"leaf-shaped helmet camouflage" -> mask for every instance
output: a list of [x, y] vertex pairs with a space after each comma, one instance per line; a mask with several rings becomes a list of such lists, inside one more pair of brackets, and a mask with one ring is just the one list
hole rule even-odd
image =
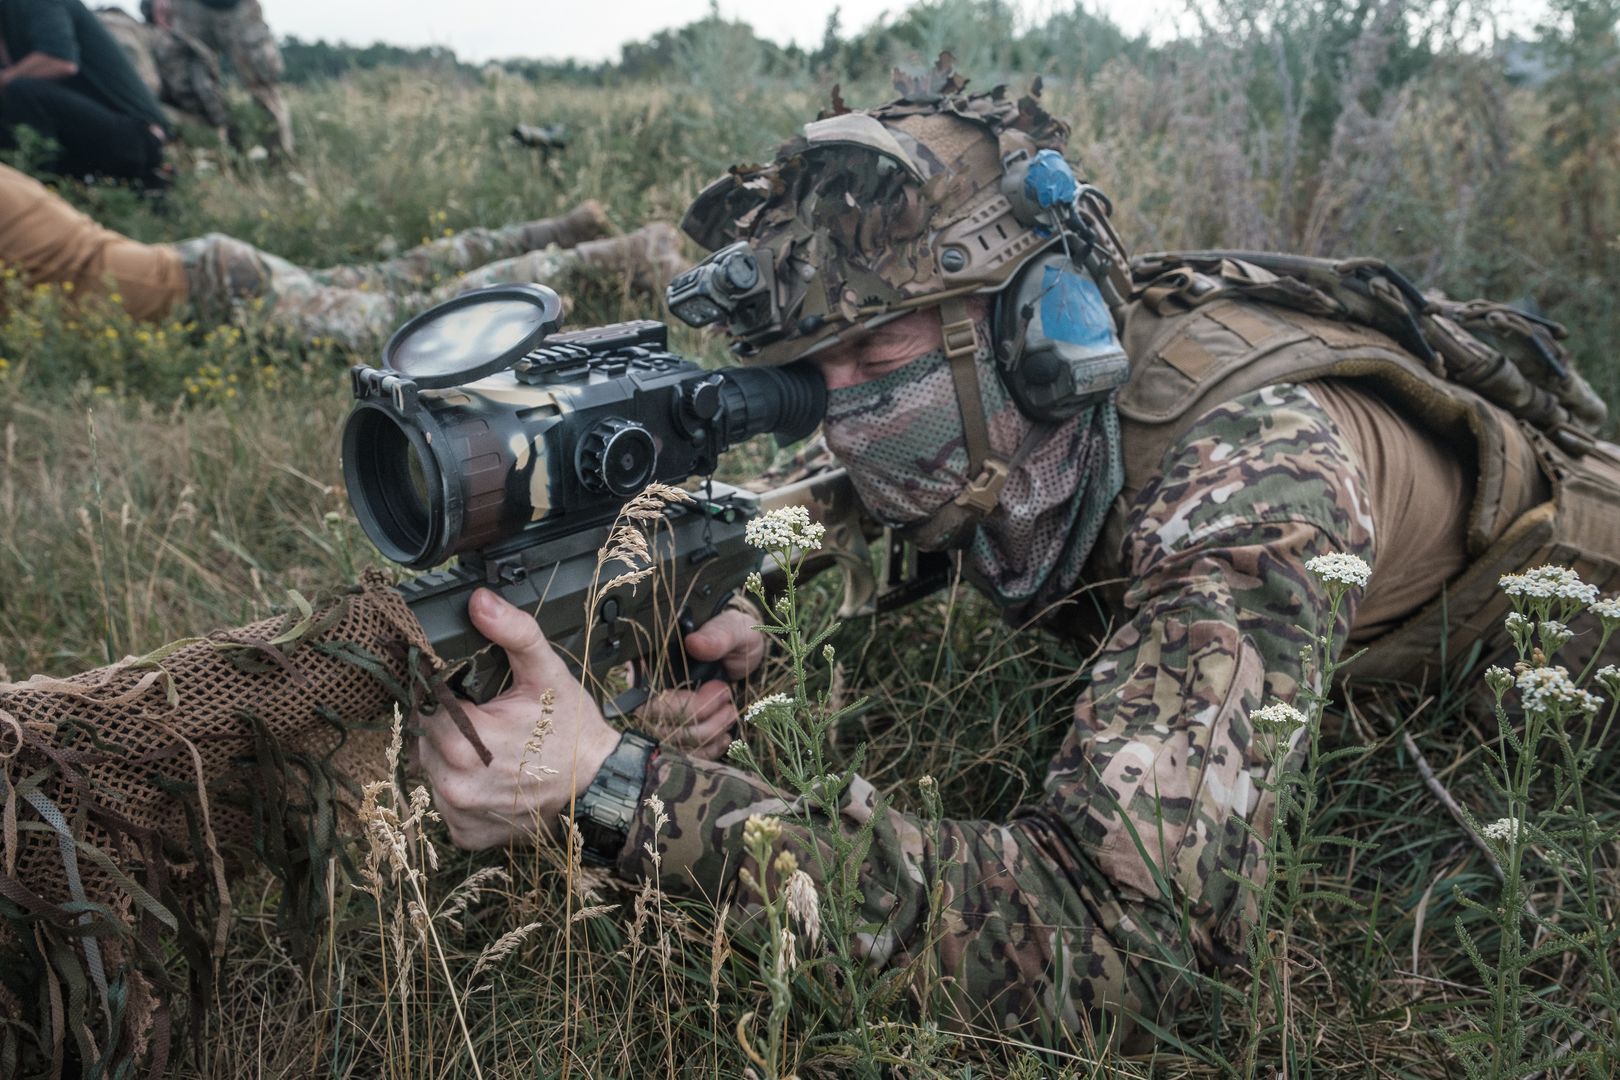
[[955, 297], [999, 290], [1034, 256], [1056, 243], [1063, 226], [1045, 220], [1024, 190], [1028, 165], [1044, 150], [1056, 158], [1066, 144], [1069, 127], [1040, 108], [1038, 79], [1025, 96], [1011, 97], [1004, 87], [970, 95], [945, 54], [932, 73], [919, 79], [897, 77], [900, 98], [868, 111], [849, 111], [834, 92], [834, 106], [780, 147], [770, 164], [737, 166], [704, 188], [686, 214], [681, 228], [714, 254], [675, 280], [667, 293], [672, 313], [697, 326], [723, 320], [744, 363], [782, 364], [826, 347], [853, 327], [869, 325]]

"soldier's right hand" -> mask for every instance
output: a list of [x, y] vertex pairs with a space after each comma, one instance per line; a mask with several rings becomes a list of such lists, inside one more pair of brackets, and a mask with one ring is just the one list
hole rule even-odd
[[[653, 696], [636, 715], [668, 748], [705, 760], [720, 760], [733, 740], [739, 716], [729, 683], [713, 680], [691, 690], [665, 690]], [[756, 627], [758, 618], [744, 611], [727, 609], [684, 637], [685, 650], [694, 661], [720, 662], [730, 680], [743, 681], [761, 665], [766, 652], [766, 638]]]

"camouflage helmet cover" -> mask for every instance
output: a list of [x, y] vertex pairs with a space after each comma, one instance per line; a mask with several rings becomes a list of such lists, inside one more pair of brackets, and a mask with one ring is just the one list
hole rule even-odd
[[900, 98], [868, 111], [850, 111], [834, 90], [832, 107], [779, 148], [769, 165], [737, 165], [701, 192], [682, 220], [682, 229], [711, 252], [741, 241], [766, 258], [777, 318], [767, 340], [742, 341], [745, 362], [779, 365], [829, 343], [847, 330], [951, 297], [1001, 289], [1028, 259], [1054, 242], [1051, 233], [1014, 214], [1020, 192], [1007, 184], [1006, 162], [1048, 149], [1062, 153], [1069, 127], [1040, 108], [1038, 78], [1026, 95], [1013, 99], [1001, 85], [986, 93], [964, 94], [966, 81], [951, 69], [949, 54], [943, 54], [933, 71], [917, 79], [896, 74]]

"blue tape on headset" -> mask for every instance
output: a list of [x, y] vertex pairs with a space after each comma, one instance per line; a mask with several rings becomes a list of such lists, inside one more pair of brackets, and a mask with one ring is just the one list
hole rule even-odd
[[1078, 183], [1070, 166], [1056, 150], [1044, 149], [1038, 152], [1030, 163], [1024, 182], [1024, 195], [1043, 208], [1072, 204], [1078, 194]]
[[1044, 270], [1039, 312], [1042, 331], [1047, 338], [1083, 346], [1117, 346], [1113, 321], [1108, 308], [1095, 282], [1086, 275], [1048, 265]]

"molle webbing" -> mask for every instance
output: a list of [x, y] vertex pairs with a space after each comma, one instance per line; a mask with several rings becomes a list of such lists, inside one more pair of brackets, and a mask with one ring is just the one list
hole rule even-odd
[[[1499, 575], [1548, 561], [1577, 566], [1586, 580], [1612, 592], [1620, 581], [1620, 470], [1611, 446], [1572, 428], [1567, 411], [1555, 432], [1543, 432], [1441, 374], [1445, 364], [1425, 362], [1378, 329], [1296, 307], [1219, 294], [1194, 274], [1174, 289], [1162, 275], [1128, 311], [1124, 341], [1134, 369], [1118, 400], [1126, 478], [1091, 574], [1100, 579], [1118, 576], [1130, 503], [1156, 473], [1173, 444], [1209, 409], [1267, 385], [1333, 378], [1370, 390], [1422, 424], [1474, 465], [1476, 486], [1466, 522], [1470, 565], [1441, 595], [1371, 646], [1355, 666], [1355, 677], [1421, 678], [1436, 670], [1441, 642], [1447, 658], [1462, 656], [1479, 641], [1497, 645], [1506, 603], [1496, 584]], [[1581, 434], [1580, 455], [1567, 452], [1570, 433]]]
[[1588, 452], [1606, 420], [1607, 406], [1575, 368], [1561, 341], [1568, 335], [1563, 326], [1507, 304], [1483, 300], [1456, 302], [1437, 294], [1424, 294], [1391, 266], [1371, 257], [1336, 260], [1262, 252], [1204, 251], [1145, 255], [1133, 261], [1132, 270], [1141, 298], [1161, 315], [1232, 298], [1250, 299], [1383, 332], [1435, 373], [1466, 387], [1539, 429], [1573, 455]]
[[297, 935], [310, 930], [327, 907], [325, 879], [328, 860], [343, 859], [340, 820], [350, 804], [346, 785], [382, 775], [387, 709], [442, 695], [441, 666], [403, 600], [379, 578], [369, 576], [360, 586], [287, 615], [182, 643], [79, 676], [0, 685], [0, 1075], [60, 1073], [66, 1046], [72, 1046], [86, 1073], [144, 1060], [151, 1076], [161, 1074], [171, 1049], [169, 954], [184, 958], [194, 1006], [206, 1001], [229, 922], [228, 867], [265, 864], [281, 883], [283, 928]]

